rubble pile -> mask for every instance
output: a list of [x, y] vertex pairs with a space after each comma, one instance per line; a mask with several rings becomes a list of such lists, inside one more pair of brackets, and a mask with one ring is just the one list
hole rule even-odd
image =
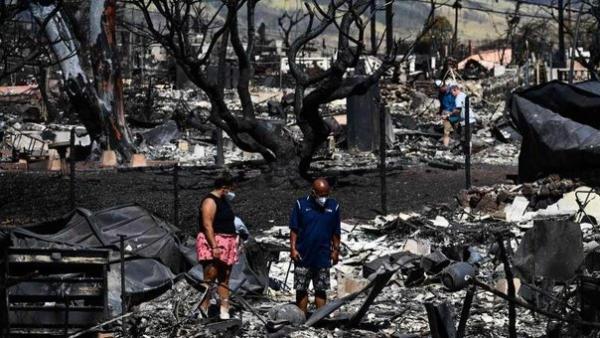
[[[155, 85], [151, 89], [135, 92], [128, 104], [128, 121], [136, 140], [138, 151], [151, 161], [179, 162], [183, 165], [206, 166], [214, 165], [216, 154], [216, 139], [215, 128], [208, 121], [209, 100], [199, 91], [191, 89], [176, 89], [166, 86]], [[446, 169], [459, 169], [464, 161], [463, 148], [460, 140], [456, 139], [448, 149], [441, 146], [442, 126], [437, 114], [438, 105], [434, 88], [416, 89], [407, 85], [384, 85], [380, 91], [389, 105], [393, 126], [392, 139], [388, 140], [387, 163], [389, 167], [423, 163]], [[519, 137], [504, 117], [504, 103], [501, 98], [510, 80], [495, 77], [494, 81], [469, 81], [464, 84], [471, 96], [471, 105], [480, 122], [473, 128], [472, 147], [472, 163], [481, 163], [516, 165], [519, 146]], [[346, 138], [347, 127], [345, 120], [347, 112], [346, 100], [336, 100], [322, 107], [322, 114], [336, 126], [336, 134], [322, 147], [326, 150], [316, 156], [312, 168], [320, 170], [369, 170], [377, 168], [378, 158], [371, 152], [364, 152], [348, 149]], [[278, 88], [256, 87], [251, 92], [257, 113], [257, 118], [282, 124], [282, 118], [287, 117], [283, 130], [298, 143], [302, 136], [297, 127], [289, 102], [289, 93]], [[7, 129], [45, 138], [46, 143], [68, 142], [68, 131], [73, 126], [66, 124], [37, 124], [23, 121], [16, 116], [4, 114], [2, 118]], [[231, 163], [262, 160], [260, 155], [243, 152], [225, 136], [225, 163]], [[175, 126], [174, 133], [158, 142], [148, 142], [144, 136], [168, 125]], [[228, 105], [233, 112], [242, 110], [236, 90], [226, 90], [225, 94]], [[88, 140], [79, 142], [82, 146], [90, 144]], [[53, 134], [61, 134], [54, 140]]]
[[527, 211], [534, 212], [548, 212], [552, 210], [556, 213], [563, 211], [568, 213], [576, 210], [559, 210], [558, 203], [566, 198], [572, 199], [570, 192], [589, 191], [593, 189], [584, 187], [581, 182], [571, 179], [563, 179], [556, 175], [552, 175], [531, 183], [515, 185], [503, 184], [490, 187], [475, 187], [468, 190], [462, 190], [457, 197], [459, 205], [468, 213], [476, 217], [493, 218], [508, 221], [531, 221], [530, 217], [525, 216]]
[[[463, 148], [459, 139], [454, 141], [447, 150], [440, 143], [443, 132], [441, 120], [437, 114], [439, 103], [436, 97], [435, 89], [425, 93], [407, 86], [390, 86], [382, 90], [382, 95], [389, 104], [394, 123], [394, 133], [397, 139], [393, 146], [404, 156], [409, 158], [415, 163], [422, 162], [440, 166], [442, 164], [449, 168], [459, 168], [463, 160]], [[517, 165], [520, 142], [520, 137], [514, 130], [505, 115], [505, 94], [511, 83], [511, 78], [496, 78], [492, 81], [468, 81], [463, 84], [470, 98], [471, 110], [477, 116], [477, 124], [472, 125], [472, 162], [477, 163]]]
[[[331, 272], [332, 283], [329, 295], [330, 301], [339, 300], [333, 313], [315, 322], [309, 318], [310, 327], [284, 325], [277, 333], [286, 332], [292, 337], [352, 336], [370, 337], [391, 336], [421, 336], [426, 333], [433, 334], [428, 307], [448, 309], [450, 315], [449, 324], [456, 328], [468, 290], [459, 280], [448, 281], [461, 265], [471, 267], [478, 286], [467, 323], [467, 336], [506, 336], [509, 324], [508, 303], [499, 296], [507, 297], [508, 291], [504, 263], [498, 244], [500, 240], [508, 247], [518, 297], [535, 309], [541, 304], [535, 290], [545, 288], [544, 294], [552, 294], [553, 300], [562, 299], [564, 287], [574, 289], [576, 284], [547, 284], [543, 269], [544, 260], [534, 254], [538, 276], [528, 276], [530, 263], [524, 264], [525, 250], [542, 251], [544, 257], [562, 257], [558, 265], [554, 259], [553, 273], [572, 278], [576, 269], [564, 262], [574, 261], [578, 268], [583, 259], [578, 255], [585, 255], [590, 263], [600, 250], [590, 216], [596, 215], [600, 205], [600, 195], [588, 192], [581, 217], [577, 216], [577, 208], [561, 215], [537, 213], [528, 216], [533, 226], [527, 227], [505, 215], [505, 219], [465, 217], [464, 209], [478, 208], [483, 214], [485, 201], [490, 200], [487, 212], [492, 212], [492, 195], [498, 205], [495, 210], [513, 207], [524, 199], [533, 211], [543, 199], [558, 199], [556, 204], [564, 204], [567, 199], [588, 189], [571, 180], [550, 177], [527, 185], [502, 185], [486, 188], [475, 188], [461, 193], [461, 203], [469, 204], [455, 210], [446, 206], [426, 207], [418, 213], [410, 212], [378, 217], [370, 222], [349, 219], [342, 223], [342, 260]], [[134, 322], [142, 336], [152, 337], [169, 331], [172, 337], [196, 336], [208, 327], [206, 319], [197, 319], [192, 315], [194, 306], [199, 300], [200, 292], [182, 279], [166, 294], [135, 309]], [[294, 303], [293, 274], [289, 274], [290, 265], [288, 252], [282, 251], [278, 260], [270, 263], [268, 291], [260, 297], [234, 295], [235, 316], [243, 321], [235, 333], [242, 337], [260, 337], [273, 332], [273, 309], [282, 304]], [[521, 307], [517, 307], [516, 325], [518, 336], [537, 337], [547, 334], [547, 319]], [[289, 240], [289, 229], [285, 226], [276, 226], [254, 237], [257, 242], [276, 245]], [[392, 271], [391, 276], [373, 303], [369, 298], [369, 286], [383, 271]], [[369, 308], [359, 324], [351, 325], [346, 321], [365, 305]], [[524, 245], [536, 232], [552, 231], [534, 244]], [[595, 272], [592, 262], [577, 271], [591, 278]], [[550, 243], [568, 237], [573, 238], [562, 244]], [[578, 316], [573, 311], [564, 316]]]

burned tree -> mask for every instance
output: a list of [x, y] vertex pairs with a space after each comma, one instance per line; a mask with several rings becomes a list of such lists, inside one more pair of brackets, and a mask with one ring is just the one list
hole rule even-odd
[[18, 14], [25, 9], [24, 4], [20, 4], [7, 3], [1, 0], [0, 5], [0, 44], [2, 47], [0, 50], [0, 80], [3, 80], [20, 71], [24, 67], [38, 62], [44, 50], [38, 46], [34, 38], [30, 33], [26, 31], [27, 22], [21, 22], [18, 18]]
[[287, 49], [289, 49], [290, 45], [289, 46], [292, 29], [295, 27], [306, 18], [308, 14], [298, 11], [291, 14], [285, 11], [282, 16], [278, 18], [278, 24], [280, 28], [284, 44]]
[[94, 81], [89, 80], [84, 69], [81, 52], [68, 23], [61, 11], [60, 2], [29, 2], [29, 8], [30, 12], [44, 32], [49, 46], [61, 69], [64, 81], [64, 88], [79, 116], [94, 141], [104, 141], [107, 147], [111, 147], [119, 152], [123, 158], [128, 159], [134, 151], [130, 133], [125, 123], [124, 114], [122, 83], [118, 55], [116, 50], [115, 19], [116, 5], [115, 0], [91, 1], [90, 12], [90, 28], [89, 43], [91, 50]]
[[[289, 46], [287, 54], [295, 87], [294, 110], [298, 124], [304, 136], [299, 151], [286, 135], [274, 133], [269, 123], [256, 118], [249, 85], [252, 75], [254, 39], [254, 13], [258, 1], [225, 1], [215, 10], [208, 1], [184, 0], [175, 2], [167, 0], [129, 0], [144, 16], [146, 25], [133, 27], [137, 32], [148, 36], [162, 45], [184, 71], [190, 80], [207, 95], [211, 104], [210, 121], [228, 134], [236, 145], [245, 151], [258, 152], [276, 169], [289, 172], [292, 166], [297, 166], [302, 177], [309, 178], [309, 168], [314, 153], [323, 143], [330, 132], [320, 113], [322, 106], [334, 100], [366, 92], [395, 62], [397, 48], [391, 48], [381, 66], [371, 74], [357, 81], [344, 77], [348, 70], [357, 66], [365, 52], [364, 33], [368, 20], [365, 14], [369, 1], [334, 0], [324, 9], [316, 2], [305, 2], [306, 16], [297, 18], [305, 18], [306, 24], [301, 35], [285, 42]], [[297, 55], [312, 41], [323, 34], [328, 29], [334, 30], [338, 38], [338, 53], [330, 68], [315, 76], [311, 76], [303, 71]], [[237, 92], [241, 105], [241, 112], [234, 112], [225, 99], [223, 83], [220, 75], [215, 79], [206, 75], [210, 65], [217, 65], [219, 74], [224, 74], [224, 53], [217, 53], [216, 45], [227, 46], [231, 45], [238, 63], [239, 82]], [[192, 45], [188, 36], [190, 21], [199, 21], [204, 34], [200, 45]], [[155, 22], [150, 15], [150, 8], [155, 8], [165, 22], [161, 25]], [[247, 12], [245, 27], [239, 22], [238, 17], [244, 6]], [[245, 28], [248, 35], [242, 36], [240, 31]], [[291, 19], [297, 25], [301, 20]], [[245, 46], [242, 42], [243, 37], [247, 40]]]
[[[587, 69], [592, 79], [596, 80], [600, 79], [598, 68], [600, 64], [600, 1], [596, 0], [585, 0], [580, 2], [576, 11], [572, 10], [578, 17], [575, 24], [562, 24], [565, 34], [569, 36], [574, 50], [571, 56], [578, 62]], [[551, 16], [560, 24], [562, 19], [552, 11]], [[582, 47], [589, 52], [589, 56], [584, 55], [580, 49], [575, 47]]]

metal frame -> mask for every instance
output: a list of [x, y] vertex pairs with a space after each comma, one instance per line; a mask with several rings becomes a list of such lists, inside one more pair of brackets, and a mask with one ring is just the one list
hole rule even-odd
[[92, 326], [108, 317], [108, 286], [107, 273], [109, 265], [109, 250], [61, 249], [5, 248], [4, 289], [5, 287], [4, 304], [6, 308], [2, 333], [2, 337], [29, 336], [67, 336], [81, 329]]

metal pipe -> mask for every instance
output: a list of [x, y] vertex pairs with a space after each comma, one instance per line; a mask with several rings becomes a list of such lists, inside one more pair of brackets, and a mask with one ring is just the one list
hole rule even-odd
[[469, 96], [467, 96], [465, 100], [465, 143], [464, 147], [465, 151], [465, 169], [466, 189], [470, 189], [471, 185], [471, 138], [470, 115], [470, 111]]
[[[121, 315], [124, 315], [127, 311], [126, 301], [125, 280], [125, 249], [124, 244], [126, 235], [119, 235], [120, 243], [120, 259], [121, 281], [121, 308], [122, 312]], [[123, 334], [126, 338], [127, 334], [126, 322], [123, 318], [122, 323], [122, 328]]]
[[221, 128], [217, 128], [216, 132], [217, 142], [217, 151], [216, 164], [219, 168], [220, 167], [224, 166], [224, 159], [223, 138], [223, 132]]
[[476, 289], [476, 285], [472, 284], [468, 289], [465, 298], [461, 312], [460, 320], [458, 325], [457, 332], [457, 338], [462, 338], [465, 336], [466, 324], [468, 319], [470, 315], [470, 311], [473, 299], [474, 299]]
[[512, 300], [516, 298], [516, 293], [514, 283], [514, 277], [510, 265], [504, 244], [504, 239], [500, 236], [498, 236], [497, 240], [498, 246], [499, 244], [500, 257], [504, 267], [505, 275], [507, 282], [507, 290], [509, 299], [509, 338], [517, 338], [516, 329], [516, 309], [515, 302]]
[[70, 170], [69, 175], [70, 173], [70, 201], [71, 209], [75, 209], [76, 205], [75, 198], [75, 178], [76, 180], [75, 173], [75, 127], [73, 127], [70, 132], [70, 152], [69, 156]]
[[179, 166], [177, 162], [174, 167], [173, 180], [174, 205], [173, 206], [173, 223], [177, 228], [179, 225]]

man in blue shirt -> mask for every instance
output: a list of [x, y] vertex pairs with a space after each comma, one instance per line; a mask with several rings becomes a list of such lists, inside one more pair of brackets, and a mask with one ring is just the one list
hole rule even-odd
[[297, 200], [292, 211], [290, 221], [290, 255], [295, 264], [294, 279], [294, 287], [296, 291], [296, 305], [307, 314], [309, 284], [312, 281], [315, 292], [315, 304], [318, 309], [326, 304], [326, 292], [330, 286], [330, 266], [337, 264], [339, 260], [340, 238], [341, 230], [340, 226], [341, 222], [339, 204], [333, 199], [329, 197], [331, 190], [327, 181], [323, 177], [314, 181], [312, 185], [312, 191], [310, 195]]
[[438, 97], [440, 104], [439, 108], [438, 113], [442, 118], [442, 122], [444, 129], [443, 140], [442, 138], [443, 145], [447, 147], [449, 145], [450, 137], [451, 132], [454, 130], [454, 124], [458, 121], [453, 121], [452, 114], [455, 108], [455, 97], [456, 96], [452, 95], [451, 89], [455, 84], [450, 84], [444, 83], [440, 80], [436, 80], [435, 85], [439, 88]]

